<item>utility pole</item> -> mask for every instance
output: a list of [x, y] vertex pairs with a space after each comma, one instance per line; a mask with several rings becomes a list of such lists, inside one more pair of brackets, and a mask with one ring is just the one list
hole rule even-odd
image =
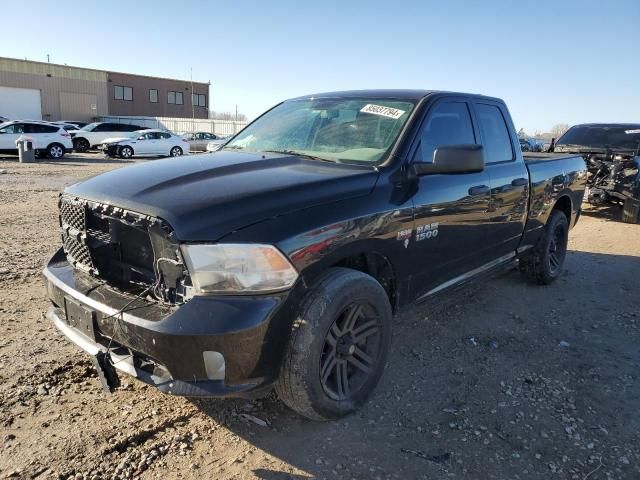
[[50, 63], [50, 56], [51, 55], [47, 54], [47, 63]]
[[237, 123], [238, 119], [238, 107], [236, 103], [235, 108], [235, 120]]
[[192, 115], [192, 120], [196, 119], [195, 118], [195, 114], [194, 95], [193, 82], [192, 67], [190, 67], [190, 75], [191, 87], [191, 91]]

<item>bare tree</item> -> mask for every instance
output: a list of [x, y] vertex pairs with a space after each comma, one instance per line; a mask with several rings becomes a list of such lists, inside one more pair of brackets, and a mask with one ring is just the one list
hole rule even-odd
[[[236, 114], [229, 112], [220, 112], [210, 111], [209, 117], [213, 119], [222, 120], [232, 121], [236, 120]], [[237, 117], [237, 121], [246, 121], [248, 117], [244, 114], [238, 112]]]
[[552, 137], [556, 138], [557, 139], [558, 138], [569, 129], [569, 125], [567, 124], [557, 124], [552, 127], [550, 134], [551, 133]]

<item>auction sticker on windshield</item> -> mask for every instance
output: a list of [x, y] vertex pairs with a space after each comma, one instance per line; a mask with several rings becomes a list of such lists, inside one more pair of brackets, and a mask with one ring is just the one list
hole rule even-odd
[[627, 130], [626, 129], [625, 134], [640, 134], [640, 129], [637, 129], [633, 130]]
[[396, 119], [400, 118], [406, 111], [398, 109], [372, 104], [366, 104], [360, 111], [364, 113], [368, 113], [372, 114], [386, 117]]

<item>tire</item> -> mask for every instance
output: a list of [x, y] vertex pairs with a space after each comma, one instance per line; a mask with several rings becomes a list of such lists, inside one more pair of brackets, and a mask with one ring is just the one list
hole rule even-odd
[[58, 143], [53, 143], [47, 147], [47, 156], [52, 159], [57, 160], [61, 159], [63, 158], [65, 154], [65, 150], [64, 146]]
[[621, 218], [622, 222], [635, 224], [640, 222], [640, 201], [635, 201], [631, 198], [626, 198], [623, 205]]
[[174, 146], [170, 151], [169, 155], [172, 157], [178, 156], [182, 156], [183, 155], [183, 151], [180, 147], [176, 146]]
[[119, 152], [119, 156], [124, 159], [129, 159], [133, 157], [134, 153], [132, 147], [126, 145], [121, 148]]
[[90, 145], [88, 141], [84, 138], [78, 138], [73, 140], [73, 147], [76, 152], [81, 153], [87, 152], [90, 148]]
[[301, 303], [299, 314], [295, 321], [275, 388], [279, 397], [287, 406], [301, 415], [314, 420], [327, 420], [340, 418], [353, 412], [365, 403], [373, 391], [383, 372], [391, 341], [392, 310], [385, 290], [374, 278], [359, 271], [343, 268], [331, 268], [310, 290]]
[[567, 218], [563, 212], [559, 210], [553, 210], [544, 228], [544, 232], [538, 243], [534, 248], [532, 253], [525, 258], [520, 259], [519, 266], [521, 272], [533, 282], [542, 285], [548, 285], [552, 283], [561, 275], [566, 254], [568, 241], [568, 223]]

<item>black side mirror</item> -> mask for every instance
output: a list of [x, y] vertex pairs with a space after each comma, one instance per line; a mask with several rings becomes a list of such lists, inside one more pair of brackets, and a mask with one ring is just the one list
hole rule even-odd
[[419, 162], [412, 165], [417, 176], [432, 174], [456, 174], [481, 172], [485, 169], [484, 151], [482, 145], [472, 144], [465, 144], [461, 145], [449, 145], [441, 146], [435, 150], [432, 163]]

